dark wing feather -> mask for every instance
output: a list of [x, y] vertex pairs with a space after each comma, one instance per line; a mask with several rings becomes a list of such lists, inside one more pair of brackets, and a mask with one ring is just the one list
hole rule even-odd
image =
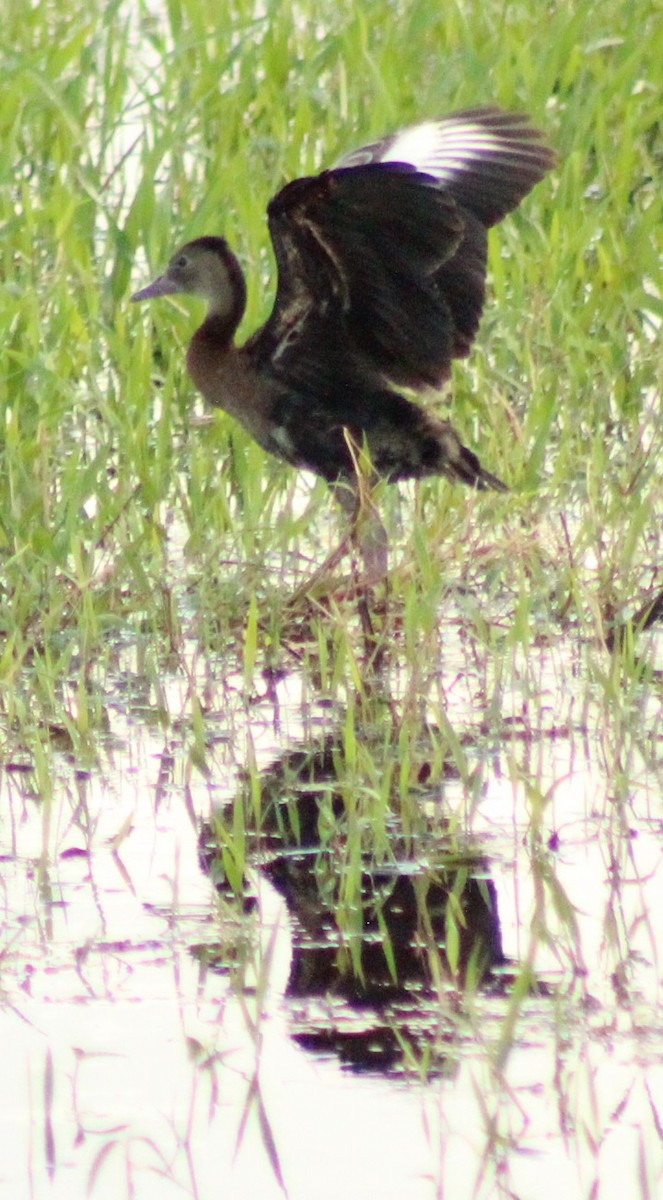
[[532, 188], [555, 165], [556, 155], [546, 144], [540, 131], [531, 125], [525, 114], [504, 111], [494, 106], [463, 110], [441, 119], [425, 122], [402, 130], [382, 140], [360, 148], [343, 157], [336, 165], [347, 167], [374, 162], [411, 162], [420, 172], [432, 175], [458, 203], [481, 221], [488, 229], [516, 207]]
[[441, 384], [449, 375], [452, 360], [467, 354], [478, 327], [484, 301], [488, 228], [512, 210], [554, 163], [554, 156], [525, 117], [492, 108], [467, 110], [439, 121], [427, 122], [351, 153], [335, 169], [288, 184], [272, 201], [267, 214], [278, 267], [277, 295], [271, 317], [245, 347], [259, 369], [333, 404], [343, 389], [355, 392], [362, 380], [376, 391], [379, 380], [414, 388]]
[[[269, 205], [269, 224], [278, 267], [278, 287], [273, 313], [251, 348], [263, 362], [273, 355], [273, 365], [282, 371], [310, 346], [312, 352], [333, 357], [340, 348], [329, 340], [341, 336], [344, 359], [355, 375], [366, 372], [414, 387], [440, 382], [440, 362], [449, 363], [454, 351], [453, 319], [442, 290], [435, 284], [435, 272], [453, 255], [463, 237], [465, 224], [456, 204], [431, 177], [402, 164], [370, 164], [365, 167], [335, 170], [287, 185]], [[313, 346], [312, 329], [326, 323], [327, 335]], [[339, 365], [329, 360], [329, 369]]]

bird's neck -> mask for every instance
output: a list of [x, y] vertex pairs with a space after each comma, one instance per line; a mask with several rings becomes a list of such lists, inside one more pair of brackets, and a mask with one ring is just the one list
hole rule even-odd
[[203, 323], [193, 336], [193, 342], [202, 343], [213, 343], [221, 351], [230, 348], [233, 342], [234, 336], [243, 314], [243, 306], [239, 310], [236, 305], [230, 312], [210, 308]]
[[273, 452], [272, 421], [273, 398], [247, 354], [233, 344], [232, 331], [223, 333], [221, 329], [206, 331], [207, 322], [193, 337], [187, 355], [187, 366], [190, 377], [209, 404], [223, 409], [239, 420], [249, 432], [263, 447]]
[[220, 349], [231, 345], [236, 331], [245, 312], [247, 297], [246, 283], [239, 262], [233, 253], [225, 245], [218, 281], [207, 291], [208, 309], [206, 318], [195, 336], [202, 340], [216, 343]]

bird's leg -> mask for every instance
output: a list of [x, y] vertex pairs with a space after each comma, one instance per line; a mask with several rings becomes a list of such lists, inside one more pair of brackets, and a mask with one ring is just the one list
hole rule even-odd
[[377, 511], [371, 490], [364, 474], [357, 488], [348, 482], [340, 483], [334, 487], [336, 497], [344, 512], [348, 514], [351, 527], [349, 538], [354, 548], [358, 549], [361, 560], [361, 565], [353, 555], [352, 567], [355, 597], [364, 640], [366, 667], [372, 677], [378, 676], [384, 667], [387, 647], [383, 632], [375, 627], [370, 605], [370, 588], [386, 579], [388, 572], [388, 538]]
[[344, 429], [345, 436], [355, 469], [354, 476], [342, 478], [331, 484], [334, 495], [350, 525], [349, 531], [316, 571], [292, 596], [289, 604], [294, 605], [305, 595], [313, 593], [352, 549], [358, 550], [364, 568], [359, 572], [353, 558], [353, 582], [356, 593], [361, 597], [365, 612], [360, 612], [365, 635], [374, 636], [365, 596], [367, 589], [383, 581], [388, 573], [388, 539], [386, 531], [379, 517], [373, 494], [376, 477], [375, 472], [365, 451], [357, 445], [349, 430]]
[[370, 494], [366, 488], [355, 488], [350, 482], [344, 481], [333, 485], [335, 497], [349, 521], [350, 530], [344, 542], [346, 550], [349, 542], [359, 553], [363, 566], [361, 574], [356, 576], [357, 583], [364, 587], [370, 587], [380, 582], [386, 577], [388, 570], [388, 538]]
[[363, 587], [371, 587], [385, 579], [388, 573], [388, 535], [379, 515], [374, 496], [376, 477], [375, 470], [364, 448], [358, 445], [349, 430], [345, 429], [344, 435], [354, 465], [354, 476], [352, 480], [339, 480], [334, 486], [335, 497], [350, 521], [351, 529], [350, 536], [360, 555], [364, 568], [360, 582]]

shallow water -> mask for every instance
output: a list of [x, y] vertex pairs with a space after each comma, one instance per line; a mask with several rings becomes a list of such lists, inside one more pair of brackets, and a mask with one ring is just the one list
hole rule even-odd
[[[656, 1196], [663, 1187], [663, 1038], [660, 1021], [661, 883], [661, 723], [655, 688], [643, 681], [638, 697], [644, 758], [629, 744], [629, 764], [620, 763], [601, 708], [576, 681], [587, 660], [564, 645], [531, 650], [517, 685], [501, 711], [506, 733], [499, 743], [485, 741], [475, 700], [478, 677], [467, 670], [459, 624], [451, 624], [441, 671], [449, 721], [467, 739], [469, 759], [481, 770], [481, 787], [471, 795], [453, 772], [421, 802], [459, 820], [464, 834], [485, 859], [496, 893], [503, 951], [516, 966], [528, 962], [546, 989], [521, 1000], [481, 990], [470, 1000], [450, 988], [440, 994], [440, 1020], [446, 1036], [444, 1067], [429, 1078], [347, 1073], [333, 1053], [314, 1054], [292, 1039], [303, 1009], [284, 997], [291, 961], [291, 919], [283, 901], [258, 870], [250, 874], [260, 905], [259, 945], [243, 983], [200, 965], [200, 947], [242, 941], [241, 919], [218, 900], [199, 862], [199, 821], [234, 797], [252, 745], [259, 768], [337, 728], [344, 714], [338, 703], [310, 701], [311, 683], [290, 674], [257, 703], [227, 662], [196, 662], [207, 700], [205, 770], [195, 767], [186, 715], [189, 678], [177, 670], [161, 684], [171, 718], [167, 734], [151, 719], [152, 698], [133, 671], [141, 657], [130, 647], [118, 652], [116, 680], [106, 680], [109, 731], [96, 764], [82, 766], [60, 753], [51, 798], [43, 801], [31, 759], [11, 764], [1, 781], [3, 1068], [0, 1084], [1, 1191], [11, 1196], [197, 1196], [272, 1197], [286, 1193], [292, 1197], [518, 1197]], [[339, 1019], [334, 1007], [317, 1000], [317, 1028]], [[660, 653], [660, 639], [649, 637], [648, 654]], [[405, 667], [393, 689], [407, 691]]]

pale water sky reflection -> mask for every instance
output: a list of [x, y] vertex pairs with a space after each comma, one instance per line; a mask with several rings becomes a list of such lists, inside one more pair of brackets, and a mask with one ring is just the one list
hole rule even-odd
[[[487, 855], [495, 884], [505, 953], [520, 962], [528, 958], [561, 994], [527, 999], [510, 1034], [510, 1001], [480, 995], [451, 1056], [448, 1076], [427, 1085], [345, 1074], [332, 1058], [310, 1056], [291, 1041], [282, 997], [289, 963], [288, 915], [281, 900], [264, 880], [260, 885], [264, 956], [275, 927], [279, 933], [265, 991], [234, 993], [226, 976], [203, 972], [189, 947], [219, 941], [221, 915], [199, 863], [197, 819], [234, 793], [247, 718], [237, 684], [237, 706], [214, 744], [218, 770], [204, 780], [191, 773], [185, 744], [167, 746], [170, 768], [164, 784], [164, 736], [113, 714], [112, 752], [104, 768], [76, 772], [64, 759], [49, 806], [34, 794], [35, 778], [28, 770], [4, 773], [0, 811], [3, 1069], [0, 1078], [0, 1195], [23, 1199], [215, 1197], [266, 1200], [283, 1195], [277, 1169], [292, 1199], [461, 1200], [516, 1195], [520, 1200], [655, 1197], [663, 1193], [663, 1033], [660, 1020], [660, 948], [663, 944], [660, 784], [657, 773], [634, 769], [627, 808], [609, 800], [600, 738], [559, 737], [536, 741], [536, 758], [515, 738], [486, 772], [482, 798], [468, 819], [468, 830]], [[278, 686], [282, 746], [292, 745], [302, 733], [299, 682], [293, 676]], [[277, 747], [270, 700], [249, 712], [259, 759], [265, 765]], [[532, 840], [533, 779], [550, 800], [541, 809], [539, 840]], [[183, 704], [183, 683], [175, 678], [163, 684], [174, 709]], [[443, 803], [461, 808], [466, 799], [459, 783], [450, 782]], [[493, 1068], [503, 1037], [513, 1044], [501, 1076]], [[331, 708], [307, 715], [320, 728]], [[552, 698], [549, 721], [563, 724]]]

